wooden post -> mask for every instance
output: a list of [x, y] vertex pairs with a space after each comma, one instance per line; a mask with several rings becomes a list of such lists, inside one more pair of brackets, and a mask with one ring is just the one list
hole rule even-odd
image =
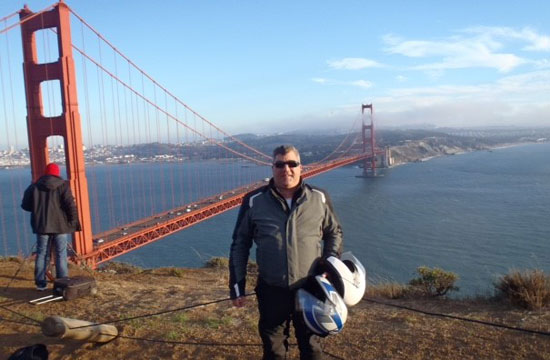
[[45, 319], [42, 323], [42, 331], [45, 336], [78, 340], [83, 340], [89, 342], [94, 342], [103, 343], [108, 342], [114, 339], [118, 336], [118, 331], [116, 327], [112, 325], [95, 325], [91, 322], [80, 320], [53, 316]]

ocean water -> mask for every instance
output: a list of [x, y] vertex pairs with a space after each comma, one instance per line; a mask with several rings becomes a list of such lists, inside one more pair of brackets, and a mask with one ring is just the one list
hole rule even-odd
[[513, 269], [527, 269], [540, 268], [550, 273], [550, 144], [537, 144], [437, 158], [425, 162], [407, 164], [387, 171], [384, 177], [373, 179], [353, 179], [353, 170], [341, 169], [341, 180], [337, 180], [338, 170], [314, 182], [330, 190], [341, 216], [345, 231], [347, 248], [360, 256], [373, 280], [391, 280], [407, 282], [416, 275], [415, 270], [419, 265], [436, 266], [457, 273], [459, 278], [460, 295], [489, 294], [493, 292], [493, 282], [500, 276]]
[[[375, 178], [358, 178], [362, 170], [354, 167], [341, 168], [307, 180], [312, 184], [322, 187], [329, 192], [344, 229], [344, 249], [352, 251], [366, 267], [371, 282], [389, 281], [406, 282], [416, 276], [416, 268], [422, 265], [439, 267], [459, 274], [459, 295], [492, 294], [492, 283], [500, 276], [513, 269], [542, 269], [550, 274], [550, 143], [524, 145], [437, 158], [424, 162], [407, 164], [383, 170], [383, 176]], [[201, 267], [211, 256], [228, 256], [232, 233], [237, 214], [235, 209], [115, 259], [145, 267], [177, 266], [182, 267]], [[0, 231], [9, 241], [3, 252], [14, 253], [15, 239], [32, 238], [25, 213], [13, 214], [9, 206], [2, 209]], [[27, 170], [0, 171], [1, 194], [4, 200], [20, 196], [21, 184], [13, 178], [23, 175], [29, 177]], [[115, 169], [115, 177], [123, 180], [135, 176], [130, 172], [143, 173], [145, 164]], [[25, 221], [25, 226], [18, 227], [17, 234], [5, 230], [11, 221], [16, 222]], [[103, 169], [97, 166], [87, 178], [104, 178]], [[111, 203], [116, 205], [117, 188], [107, 195]], [[105, 202], [105, 194], [90, 197], [92, 201]], [[125, 176], [116, 176], [116, 171], [125, 172]]]
[[[527, 269], [540, 268], [550, 273], [550, 143], [524, 145], [437, 158], [425, 162], [408, 164], [385, 170], [381, 178], [357, 178], [361, 170], [353, 167], [340, 168], [307, 181], [328, 190], [343, 226], [346, 250], [352, 251], [365, 265], [370, 280], [374, 282], [385, 281], [407, 282], [416, 276], [416, 268], [422, 265], [439, 267], [459, 274], [459, 295], [492, 294], [494, 280], [513, 269]], [[123, 256], [118, 259], [146, 267], [169, 266], [202, 266], [210, 256], [227, 256], [237, 211], [233, 210], [173, 236]]]

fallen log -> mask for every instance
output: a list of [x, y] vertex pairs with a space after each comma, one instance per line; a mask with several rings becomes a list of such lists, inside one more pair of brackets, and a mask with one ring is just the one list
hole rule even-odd
[[53, 316], [45, 319], [42, 323], [42, 331], [45, 336], [61, 338], [65, 338], [85, 341], [90, 342], [104, 343], [112, 340], [118, 336], [118, 331], [116, 327], [112, 325], [100, 324], [102, 325], [95, 325], [91, 322], [80, 320]]

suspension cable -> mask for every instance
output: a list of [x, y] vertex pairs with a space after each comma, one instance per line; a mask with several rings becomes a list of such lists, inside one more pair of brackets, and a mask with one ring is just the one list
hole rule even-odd
[[[17, 26], [21, 25], [37, 16], [41, 15], [41, 14], [54, 8], [56, 4], [52, 5], [51, 5], [44, 9], [38, 12], [34, 13], [15, 23], [1, 30], [0, 29], [0, 34], [1, 34], [8, 31]], [[19, 12], [20, 11], [16, 12], [19, 13]]]
[[[345, 137], [340, 143], [330, 154], [326, 156], [322, 159], [311, 164], [308, 164], [308, 166], [314, 166], [325, 161], [337, 152], [343, 145], [349, 137], [353, 133], [353, 129], [354, 129], [357, 123], [361, 116], [357, 116], [350, 130], [346, 135]], [[348, 152], [351, 147], [346, 151], [340, 157], [342, 157]], [[355, 140], [355, 139], [351, 142], [352, 146]], [[339, 157], [336, 157], [334, 160], [338, 159]]]
[[271, 156], [265, 154], [241, 141], [233, 136], [227, 133], [191, 108], [177, 97], [156, 81], [148, 74], [144, 70], [139, 67], [121, 52], [111, 43], [89, 24], [81, 17], [69, 7], [69, 11], [83, 23], [93, 32], [106, 43], [116, 52], [152, 82], [166, 93], [176, 100], [180, 104], [188, 110], [213, 127], [242, 146], [260, 155], [265, 158], [271, 159]]
[[[173, 120], [185, 127], [197, 135], [201, 137], [214, 144], [224, 148], [228, 151], [234, 154], [247, 159], [255, 163], [262, 165], [266, 165], [270, 166], [272, 164], [269, 162], [263, 161], [256, 159], [232, 149], [216, 140], [217, 139], [212, 139], [191, 127], [164, 110], [158, 105], [138, 92], [138, 91], [132, 88], [126, 83], [122, 80], [118, 78], [112, 73], [77, 47], [73, 45], [73, 48], [78, 51], [81, 55], [85, 57], [110, 76], [115, 79], [125, 87], [139, 97], [158, 111], [165, 114]], [[197, 116], [203, 120], [207, 121], [199, 115], [195, 113], [193, 114]]]
[[17, 11], [13, 12], [13, 13], [6, 16], [0, 19], [0, 22], [5, 22], [19, 13], [19, 11]]

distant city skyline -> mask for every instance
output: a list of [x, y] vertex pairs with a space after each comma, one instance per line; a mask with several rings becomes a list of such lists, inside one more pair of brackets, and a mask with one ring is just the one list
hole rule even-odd
[[[348, 129], [360, 113], [361, 103], [373, 103], [378, 127], [415, 126], [458, 127], [489, 126], [550, 126], [550, 25], [547, 19], [550, 9], [550, 2], [530, 0], [519, 3], [511, 1], [414, 2], [396, 1], [377, 2], [361, 1], [279, 1], [275, 2], [223, 1], [186, 2], [169, 0], [156, 5], [143, 1], [90, 1], [66, 0], [67, 4], [113, 44], [160, 83], [206, 118], [230, 133], [255, 133], [264, 134], [308, 129]], [[36, 12], [55, 2], [45, 0], [20, 0], [0, 3], [0, 18], [22, 8], [25, 3]], [[74, 37], [80, 29], [73, 29]]]

